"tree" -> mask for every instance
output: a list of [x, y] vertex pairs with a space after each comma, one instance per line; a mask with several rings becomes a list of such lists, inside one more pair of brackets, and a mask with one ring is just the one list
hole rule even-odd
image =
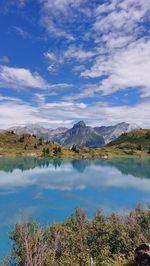
[[149, 140], [150, 138], [150, 132], [148, 131], [147, 131], [145, 136], [146, 137], [144, 138]]
[[60, 153], [62, 152], [61, 149], [60, 145], [57, 149], [57, 152]]
[[25, 141], [25, 136], [23, 134], [19, 139], [19, 140], [21, 143]]
[[43, 144], [43, 140], [44, 139], [40, 138], [39, 139], [38, 145], [42, 145]]
[[34, 147], [34, 149], [37, 149], [37, 144], [35, 144]]
[[46, 152], [45, 148], [44, 147], [42, 150], [42, 154], [45, 158]]
[[73, 144], [71, 150], [74, 152], [79, 153], [79, 150], [75, 144]]
[[49, 155], [50, 151], [48, 147], [47, 147], [45, 151], [45, 154], [48, 155]]
[[54, 156], [57, 156], [61, 155], [62, 151], [60, 145], [58, 148], [57, 146], [53, 148], [53, 152]]
[[13, 242], [13, 253], [12, 257], [15, 253], [15, 258], [14, 258], [17, 263], [12, 265], [33, 266], [42, 266], [47, 255], [48, 249], [49, 248], [47, 239], [45, 237], [44, 232], [36, 223], [27, 221], [22, 224], [16, 224], [15, 230], [11, 233], [11, 238]]
[[24, 147], [25, 151], [27, 148], [27, 143]]
[[143, 149], [141, 144], [140, 143], [137, 147], [137, 150], [142, 151]]

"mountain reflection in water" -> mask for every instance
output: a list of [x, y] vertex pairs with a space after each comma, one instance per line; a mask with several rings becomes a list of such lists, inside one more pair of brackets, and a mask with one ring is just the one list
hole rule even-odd
[[[86, 168], [90, 166], [91, 164], [105, 166], [112, 166], [116, 168], [123, 174], [127, 175], [131, 175], [135, 177], [144, 178], [150, 178], [150, 159], [130, 158], [115, 158], [104, 161], [106, 160], [81, 159], [77, 159], [69, 160], [70, 165], [71, 164], [73, 168], [80, 172], [84, 172]], [[15, 157], [13, 158], [0, 158], [0, 171], [11, 172], [12, 172], [16, 169], [18, 169], [22, 171], [33, 169], [37, 167], [42, 168], [42, 167], [46, 167], [48, 168], [51, 164], [52, 165], [56, 168], [60, 167], [66, 163], [69, 161], [59, 158], [51, 159], [28, 157]]]

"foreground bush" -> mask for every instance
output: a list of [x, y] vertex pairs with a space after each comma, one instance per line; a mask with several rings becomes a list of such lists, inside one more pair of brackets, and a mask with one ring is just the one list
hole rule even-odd
[[92, 220], [88, 220], [84, 211], [77, 209], [73, 215], [69, 219], [62, 223], [54, 223], [45, 228], [40, 227], [36, 222], [25, 222], [21, 224], [17, 224], [11, 233], [10, 238], [12, 241], [12, 248], [11, 255], [3, 260], [3, 265], [12, 266], [18, 265], [23, 266], [102, 266], [134, 266], [134, 251], [137, 246], [144, 242], [150, 242], [150, 207], [149, 205], [145, 211], [139, 204], [133, 211], [126, 215], [122, 216], [115, 214], [105, 215], [101, 212], [95, 213], [95, 214]]

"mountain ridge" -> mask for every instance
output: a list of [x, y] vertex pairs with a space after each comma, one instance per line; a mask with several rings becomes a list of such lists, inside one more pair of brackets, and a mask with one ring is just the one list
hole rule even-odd
[[13, 131], [17, 134], [21, 134], [26, 133], [33, 135], [35, 135], [40, 138], [42, 138], [49, 141], [54, 141], [63, 146], [70, 147], [72, 147], [72, 145], [76, 145], [78, 147], [100, 147], [105, 145], [116, 139], [123, 134], [134, 130], [140, 128], [135, 124], [131, 124], [124, 122], [119, 123], [115, 125], [109, 126], [94, 126], [96, 127], [87, 126], [83, 120], [81, 120], [73, 125], [71, 128], [61, 127], [54, 129], [43, 127], [37, 124], [28, 124], [24, 126], [16, 127], [12, 127], [7, 130], [12, 131]]

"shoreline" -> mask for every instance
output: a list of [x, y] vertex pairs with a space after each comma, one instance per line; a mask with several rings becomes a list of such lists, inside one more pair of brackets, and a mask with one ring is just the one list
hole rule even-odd
[[6, 158], [25, 157], [29, 157], [41, 159], [75, 159], [99, 159], [108, 160], [112, 158], [133, 158], [150, 159], [150, 155], [145, 153], [137, 154], [132, 154], [134, 155], [121, 153], [119, 154], [109, 154], [109, 153], [106, 155], [94, 155], [89, 154], [83, 155], [77, 155], [77, 154], [66, 156], [67, 155], [53, 156], [42, 156], [38, 154], [29, 153], [27, 154], [13, 153], [9, 154], [11, 153], [7, 154], [2, 154], [1, 153], [0, 158]]

